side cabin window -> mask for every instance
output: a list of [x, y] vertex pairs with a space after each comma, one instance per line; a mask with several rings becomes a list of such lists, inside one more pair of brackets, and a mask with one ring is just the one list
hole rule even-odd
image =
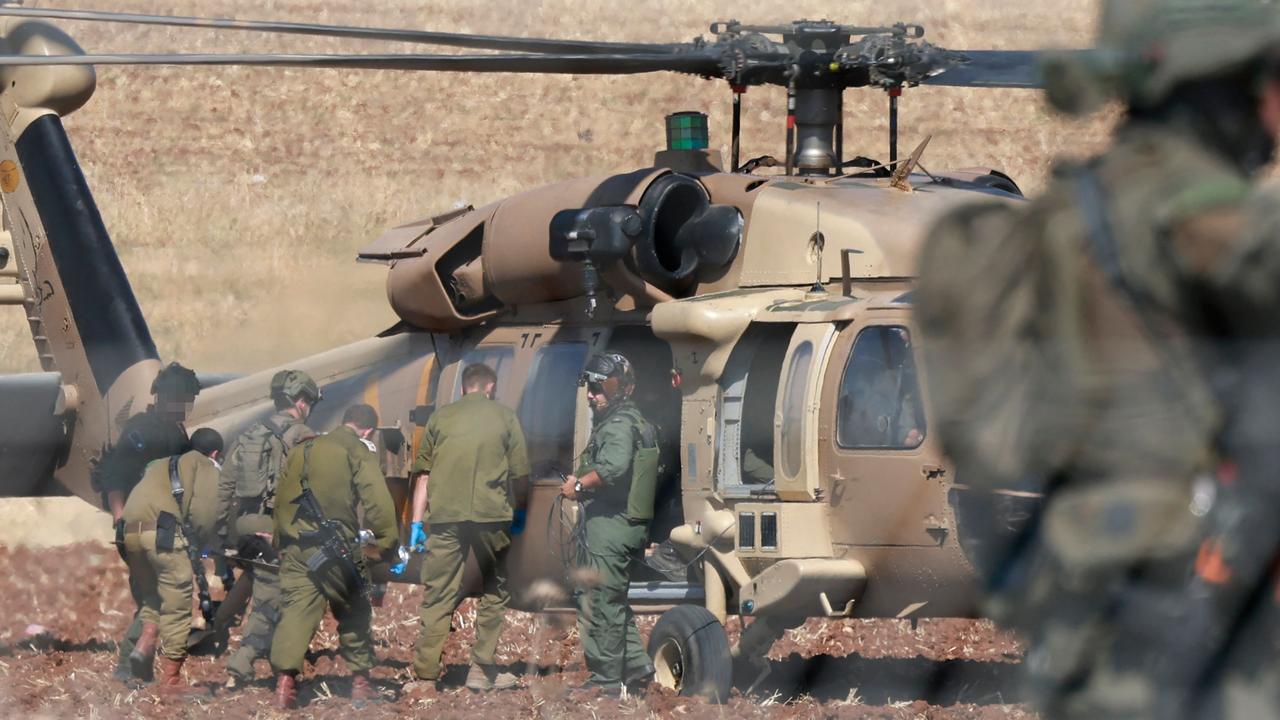
[[462, 397], [462, 371], [468, 366], [475, 363], [484, 363], [497, 373], [498, 380], [495, 396], [499, 401], [503, 401], [506, 396], [505, 389], [509, 383], [508, 372], [514, 358], [514, 347], [507, 345], [477, 347], [466, 354], [458, 368], [451, 398], [451, 402], [456, 401]]
[[537, 350], [518, 410], [518, 415], [525, 437], [530, 462], [535, 468], [555, 466], [564, 471], [570, 471], [572, 463], [575, 417], [578, 399], [578, 380], [587, 356], [587, 344], [582, 342], [546, 344]]
[[788, 475], [794, 476], [800, 473], [803, 459], [803, 422], [805, 394], [813, 352], [812, 342], [805, 341], [796, 347], [787, 374], [783, 399], [781, 437], [783, 467]]
[[838, 401], [837, 440], [842, 448], [899, 450], [914, 449], [922, 443], [926, 432], [925, 421], [909, 330], [900, 326], [876, 326], [863, 329], [856, 338], [842, 377]]

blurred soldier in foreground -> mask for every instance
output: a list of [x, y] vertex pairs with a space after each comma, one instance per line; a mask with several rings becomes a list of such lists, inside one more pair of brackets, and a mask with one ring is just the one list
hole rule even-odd
[[[187, 655], [187, 639], [191, 626], [193, 576], [200, 584], [202, 605], [209, 602], [204, 566], [198, 559], [202, 551], [220, 546], [215, 532], [225, 509], [218, 502], [218, 461], [223, 449], [223, 438], [215, 431], [204, 427], [191, 436], [192, 451], [151, 462], [123, 508], [124, 536], [131, 591], [138, 606], [143, 630], [129, 657], [134, 677], [150, 677], [158, 642], [161, 655], [161, 693], [183, 694], [195, 690], [182, 684], [181, 669]], [[202, 606], [202, 612], [211, 613], [211, 606]]]
[[[220, 495], [232, 509], [232, 527], [226, 529], [229, 543], [236, 543], [242, 557], [272, 561], [276, 559], [270, 547], [277, 480], [285, 465], [287, 454], [297, 443], [316, 435], [305, 423], [321, 394], [314, 380], [303, 371], [281, 370], [271, 378], [270, 393], [276, 413], [246, 429], [232, 445], [222, 472]], [[252, 573], [253, 591], [251, 612], [245, 624], [240, 646], [227, 661], [229, 690], [240, 687], [254, 678], [254, 662], [269, 655], [272, 638], [279, 616], [280, 585], [277, 573], [253, 569]]]
[[[476, 691], [513, 688], [518, 682], [513, 673], [499, 672], [494, 659], [509, 597], [505, 557], [510, 546], [517, 486], [523, 487], [530, 471], [524, 436], [515, 413], [492, 399], [498, 376], [486, 364], [467, 365], [462, 374], [463, 397], [433, 414], [426, 425], [422, 445], [412, 470], [415, 481], [410, 545], [418, 547], [425, 541], [425, 557], [422, 567], [423, 598], [420, 612], [421, 624], [414, 664], [414, 675], [430, 684], [439, 682], [443, 647], [449, 635], [452, 615], [462, 598], [462, 576], [468, 554], [474, 553], [482, 576], [483, 595], [476, 610], [476, 638], [465, 686]], [[422, 517], [430, 506], [430, 536], [424, 534]]]
[[[1252, 712], [1242, 706], [1257, 694], [1217, 691], [1220, 669], [1248, 666], [1231, 659], [1232, 627], [1273, 557], [1280, 486], [1280, 400], [1276, 343], [1280, 328], [1280, 202], [1257, 191], [1253, 177], [1272, 157], [1280, 124], [1280, 42], [1275, 5], [1257, 0], [1106, 0], [1098, 49], [1084, 56], [1060, 57], [1045, 65], [1050, 102], [1076, 114], [1117, 96], [1127, 109], [1110, 148], [1087, 163], [1059, 165], [1046, 195], [1021, 208], [987, 202], [952, 211], [936, 228], [922, 257], [918, 302], [940, 431], [974, 515], [987, 519], [980, 556], [988, 591], [988, 612], [1019, 630], [1028, 646], [1024, 665], [1035, 700], [1053, 717], [1173, 717], [1200, 713], [1277, 715], [1275, 687], [1231, 677], [1228, 688], [1254, 687], [1267, 696]], [[1191, 572], [1206, 521], [1227, 538]], [[1036, 509], [1015, 508], [1002, 489], [1044, 493]], [[1234, 484], [1217, 492], [1226, 467], [1236, 467]], [[1231, 568], [1214, 579], [1204, 568]], [[1260, 673], [1273, 657], [1247, 670]]]
[[[171, 363], [158, 373], [151, 386], [155, 401], [146, 410], [131, 417], [124, 425], [116, 443], [103, 454], [94, 471], [94, 481], [102, 494], [104, 507], [112, 516], [115, 526], [115, 544], [124, 558], [123, 510], [131, 491], [140, 480], [147, 465], [152, 460], [186, 452], [190, 446], [184, 423], [200, 387], [194, 372], [176, 363]], [[142, 629], [140, 618], [136, 614], [120, 645], [119, 663], [115, 672], [115, 678], [124, 681], [132, 677], [128, 659]], [[144, 680], [151, 680], [149, 667]]]
[[374, 543], [386, 561], [395, 562], [399, 542], [393, 502], [369, 438], [377, 425], [377, 414], [369, 405], [351, 405], [344, 414], [341, 426], [328, 434], [303, 442], [291, 455], [276, 488], [275, 539], [280, 551], [280, 585], [282, 593], [280, 617], [272, 642], [270, 660], [277, 677], [276, 705], [283, 710], [296, 706], [296, 676], [302, 670], [305, 654], [328, 606], [337, 621], [340, 651], [352, 675], [351, 700], [358, 706], [378, 698], [367, 677], [375, 662], [372, 639], [368, 573], [359, 539], [358, 511], [362, 508], [364, 525], [373, 533]]
[[616, 691], [625, 686], [646, 686], [655, 672], [640, 638], [627, 596], [632, 563], [640, 560], [647, 541], [648, 522], [652, 519], [658, 472], [657, 432], [630, 399], [635, 389], [635, 374], [628, 359], [617, 353], [596, 354], [588, 360], [583, 376], [594, 417], [594, 428], [576, 474], [568, 477], [561, 489], [564, 497], [582, 502], [587, 543], [580, 564], [591, 573], [589, 584], [578, 591], [579, 631], [590, 676], [586, 686]]

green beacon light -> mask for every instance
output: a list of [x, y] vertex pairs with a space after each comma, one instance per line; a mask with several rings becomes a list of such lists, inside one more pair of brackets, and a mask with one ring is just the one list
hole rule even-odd
[[685, 111], [666, 116], [667, 144], [667, 150], [704, 150], [708, 148], [709, 143], [708, 122], [706, 114], [694, 111]]

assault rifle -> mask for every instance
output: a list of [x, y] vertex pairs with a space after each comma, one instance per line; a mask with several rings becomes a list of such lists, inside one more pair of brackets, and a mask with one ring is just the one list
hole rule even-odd
[[369, 586], [352, 551], [352, 546], [343, 533], [344, 525], [340, 522], [326, 517], [308, 482], [310, 441], [303, 446], [304, 457], [302, 474], [300, 478], [301, 494], [292, 502], [298, 506], [296, 518], [309, 521], [319, 529], [299, 532], [299, 538], [303, 543], [318, 548], [307, 560], [308, 573], [314, 577], [322, 573], [329, 566], [336, 563], [345, 575], [348, 586], [363, 594], [369, 593]]
[[169, 458], [168, 468], [172, 495], [178, 508], [183, 530], [186, 540], [186, 550], [197, 585], [200, 611], [206, 622], [213, 623], [219, 604], [212, 601], [207, 578], [196, 535], [189, 521], [189, 513], [182, 510], [182, 500], [185, 493], [180, 481], [178, 470], [179, 455], [174, 455]]

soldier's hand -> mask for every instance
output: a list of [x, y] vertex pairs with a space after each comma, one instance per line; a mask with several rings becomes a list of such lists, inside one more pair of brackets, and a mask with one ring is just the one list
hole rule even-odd
[[577, 477], [573, 475], [568, 475], [561, 487], [561, 494], [565, 497], [571, 500], [577, 500], [579, 499], [576, 491]]
[[422, 521], [412, 522], [409, 544], [413, 552], [420, 553], [425, 552], [425, 545], [427, 538], [427, 534], [424, 528]]
[[516, 508], [513, 513], [513, 519], [509, 531], [512, 536], [516, 536], [522, 534], [525, 529], [527, 517], [527, 510], [524, 508]]

